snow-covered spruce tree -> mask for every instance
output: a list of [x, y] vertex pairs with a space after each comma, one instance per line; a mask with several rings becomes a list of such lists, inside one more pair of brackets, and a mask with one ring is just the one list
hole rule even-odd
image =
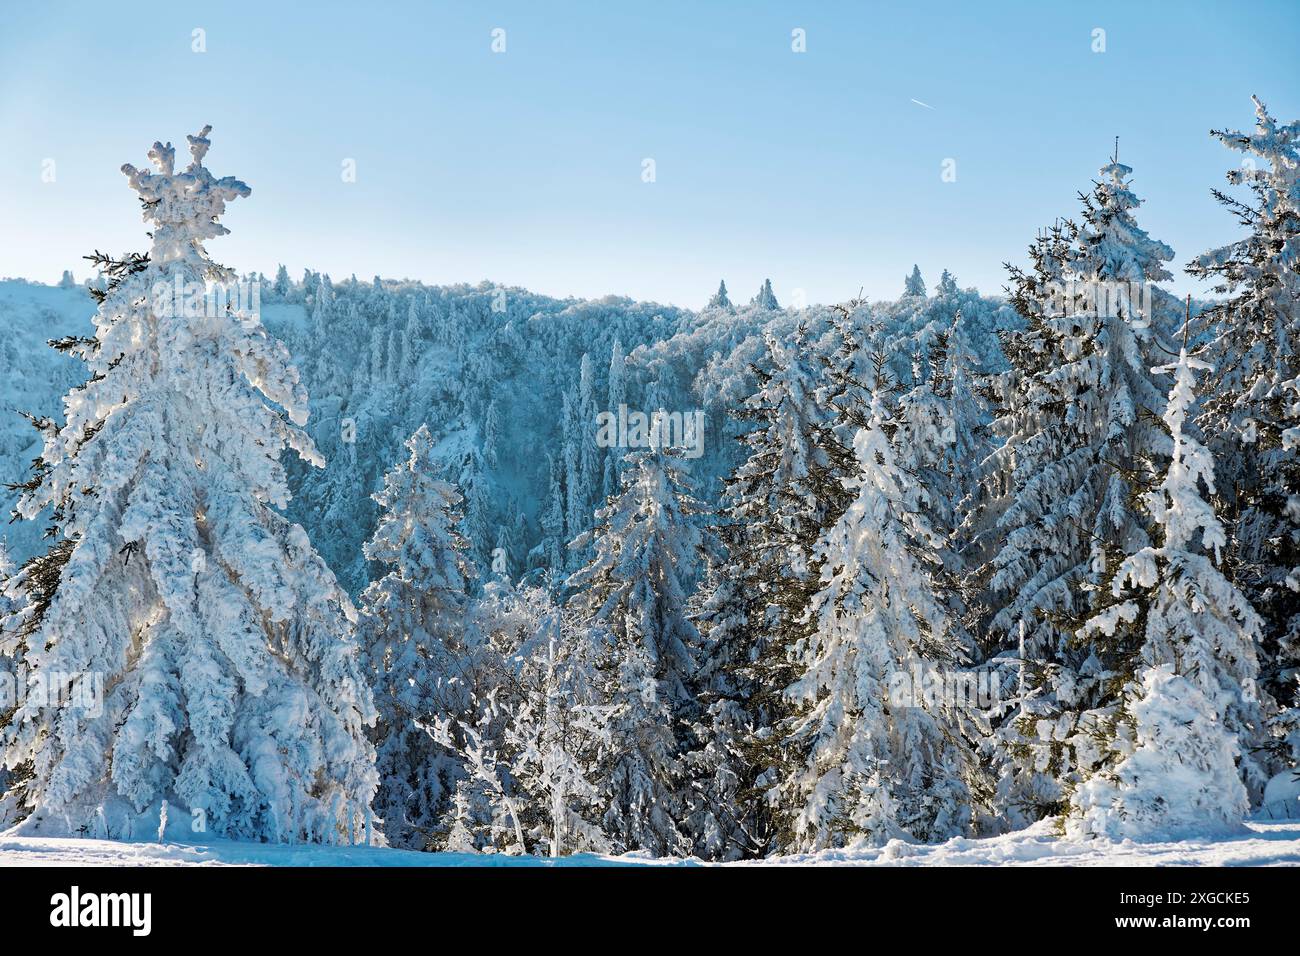
[[989, 378], [971, 341], [971, 335], [962, 311], [957, 309], [951, 327], [935, 336], [932, 389], [946, 405], [948, 418], [951, 424], [951, 441], [947, 444], [941, 467], [944, 487], [949, 497], [953, 533], [958, 539], [953, 550], [977, 556], [979, 543], [966, 540], [980, 525], [983, 516], [976, 514], [983, 502], [979, 471], [994, 449], [995, 441], [990, 425], [987, 386]]
[[458, 530], [461, 499], [455, 487], [435, 477], [440, 464], [433, 460], [433, 440], [423, 424], [404, 444], [409, 456], [385, 475], [383, 488], [373, 496], [382, 510], [376, 530], [364, 546], [365, 558], [379, 564], [385, 572], [362, 592], [358, 634], [364, 666], [373, 687], [378, 719], [374, 729], [379, 787], [373, 806], [391, 845], [423, 849], [428, 846], [446, 809], [459, 772], [459, 762], [416, 725], [417, 721], [464, 716], [468, 711], [473, 684], [474, 636], [466, 633], [467, 583], [474, 573], [466, 557], [467, 543]]
[[760, 856], [771, 850], [775, 825], [759, 779], [781, 758], [781, 728], [792, 715], [792, 707], [781, 692], [797, 675], [791, 664], [791, 649], [809, 631], [805, 616], [819, 577], [812, 553], [820, 534], [842, 514], [852, 497], [841, 482], [857, 469], [853, 456], [835, 434], [836, 412], [825, 403], [820, 372], [801, 325], [788, 345], [768, 334], [766, 367], [753, 369], [759, 385], [734, 416], [755, 426], [740, 438], [750, 455], [725, 482], [719, 534], [726, 553], [710, 574], [708, 591], [695, 615], [705, 639], [696, 688], [707, 711], [696, 733], [701, 747], [690, 755], [696, 798], [691, 824], [704, 856]]
[[[963, 497], [962, 476], [957, 458], [957, 424], [953, 390], [960, 385], [949, 376], [963, 371], [953, 349], [950, 330], [937, 331], [926, 353], [915, 357], [911, 386], [897, 396], [895, 415], [898, 426], [893, 443], [901, 464], [916, 476], [927, 495], [931, 525], [945, 540], [945, 550], [949, 550], [950, 539], [959, 523], [958, 511]], [[950, 359], [957, 363], [956, 369], [950, 369]], [[973, 458], [967, 457], [961, 461], [968, 464]], [[965, 424], [972, 425], [967, 412]]]
[[1006, 470], [1007, 507], [999, 519], [1001, 546], [982, 574], [988, 585], [993, 631], [1021, 662], [1020, 688], [1002, 732], [1012, 764], [1005, 768], [1001, 801], [1014, 826], [1060, 811], [1061, 785], [1075, 779], [1080, 755], [1074, 744], [1084, 713], [1115, 704], [1132, 675], [1132, 635], [1078, 631], [1120, 561], [1150, 543], [1146, 516], [1135, 507], [1136, 495], [1168, 451], [1169, 439], [1158, 423], [1164, 397], [1151, 369], [1155, 342], [1152, 317], [1137, 308], [1143, 300], [1158, 303], [1158, 292], [1134, 298], [1129, 292], [1169, 278], [1163, 265], [1174, 253], [1140, 229], [1131, 213], [1140, 203], [1126, 184], [1132, 169], [1112, 160], [1084, 202], [1082, 226], [1064, 223], [1040, 238], [1031, 249], [1033, 272], [1012, 268], [1012, 301], [1027, 326], [1008, 337], [1009, 386], [996, 428], [1007, 438], [997, 457]]
[[730, 311], [733, 309], [725, 284], [725, 280], [722, 280], [716, 293], [712, 296], [707, 305], [707, 308], [713, 308]]
[[926, 292], [924, 281], [918, 266], [914, 264], [912, 272], [906, 277], [905, 282], [904, 296], [915, 296], [925, 298]]
[[574, 590], [571, 605], [599, 647], [601, 703], [614, 708], [609, 727], [611, 759], [605, 773], [603, 828], [613, 844], [621, 850], [648, 850], [658, 855], [684, 854], [691, 848], [682, 826], [684, 815], [682, 758], [690, 724], [697, 716], [691, 681], [696, 669], [698, 635], [687, 615], [688, 585], [703, 539], [693, 520], [700, 506], [689, 494], [684, 466], [676, 455], [660, 443], [654, 448], [627, 454], [619, 494], [596, 514], [596, 528], [574, 541], [581, 548], [589, 537], [595, 557], [565, 582]]
[[1112, 586], [1115, 601], [1087, 622], [1083, 634], [1113, 634], [1126, 627], [1135, 631], [1141, 641], [1139, 677], [1110, 712], [1093, 712], [1091, 734], [1102, 752], [1097, 767], [1072, 794], [1065, 829], [1070, 835], [1169, 840], [1239, 829], [1249, 804], [1242, 776], [1257, 790], [1263, 783], [1262, 767], [1249, 744], [1259, 738], [1262, 719], [1256, 690], [1259, 619], [1242, 594], [1217, 568], [1227, 542], [1225, 532], [1200, 487], [1214, 494], [1213, 460], [1207, 449], [1187, 431], [1189, 412], [1196, 400], [1193, 370], [1210, 367], [1188, 355], [1185, 346], [1172, 370], [1174, 381], [1164, 418], [1172, 437], [1172, 460], [1162, 483], [1142, 496], [1163, 541], [1132, 554], [1121, 563]]
[[[1201, 420], [1219, 471], [1218, 489], [1231, 538], [1227, 550], [1231, 576], [1264, 620], [1261, 648], [1262, 690], [1287, 708], [1300, 705], [1296, 697], [1300, 663], [1300, 461], [1296, 454], [1300, 408], [1300, 122], [1279, 125], [1256, 97], [1256, 125], [1250, 132], [1216, 131], [1212, 134], [1228, 147], [1246, 155], [1239, 167], [1227, 173], [1229, 184], [1247, 186], [1254, 196], [1246, 203], [1216, 189], [1212, 194], [1250, 231], [1245, 237], [1193, 259], [1186, 271], [1198, 278], [1215, 280], [1214, 293], [1228, 297], [1200, 314], [1209, 340], [1205, 355], [1215, 368], [1208, 381]], [[1290, 754], [1292, 766], [1300, 754]]]
[[891, 839], [940, 840], [968, 832], [971, 817], [963, 753], [944, 694], [898, 693], [901, 678], [962, 664], [962, 650], [953, 643], [952, 623], [933, 586], [935, 536], [924, 517], [924, 496], [914, 477], [899, 466], [888, 436], [889, 412], [878, 397], [853, 442], [861, 474], [846, 484], [856, 498], [814, 548], [822, 585], [811, 604], [812, 634], [796, 648], [800, 675], [786, 692], [801, 711], [785, 742], [799, 757], [778, 779], [772, 796], [789, 819], [783, 834], [785, 851], [804, 851], [842, 846], [859, 839], [879, 844]]
[[39, 579], [25, 579], [37, 609], [23, 630], [27, 663], [37, 672], [103, 678], [103, 708], [21, 706], [5, 729], [5, 765], [31, 768], [22, 792], [26, 832], [68, 834], [90, 826], [117, 838], [156, 828], [163, 802], [206, 816], [206, 830], [234, 838], [345, 843], [361, 839], [375, 785], [374, 755], [365, 730], [375, 715], [351, 631], [352, 605], [301, 529], [277, 513], [289, 499], [279, 455], [286, 447], [320, 465], [303, 425], [308, 401], [284, 347], [268, 336], [255, 315], [208, 312], [171, 298], [177, 283], [229, 282], [232, 274], [209, 259], [202, 243], [229, 231], [217, 221], [228, 202], [251, 191], [234, 177], [215, 179], [204, 166], [208, 127], [188, 139], [193, 162], [177, 173], [172, 146], [154, 143], [154, 173], [123, 166], [153, 228], [151, 253], [116, 269], [95, 317], [96, 335], [75, 348], [93, 375], [65, 397], [65, 425], [47, 427], [36, 478], [20, 500], [19, 511], [28, 521], [53, 506], [59, 537]]
[[[926, 355], [915, 357], [911, 386], [892, 399], [890, 443], [899, 467], [917, 481], [931, 535], [925, 553], [930, 563], [930, 582], [948, 623], [945, 656], [948, 661], [982, 662], [988, 648], [980, 647], [978, 593], [970, 586], [967, 532], [972, 524], [971, 508], [978, 491], [973, 468], [990, 452], [983, 402], [973, 388], [973, 373], [959, 309], [949, 330], [935, 330]], [[990, 714], [972, 699], [948, 710], [949, 725], [969, 757], [962, 762], [963, 781], [970, 794], [972, 809], [982, 826], [997, 816], [991, 754], [994, 744]], [[1001, 697], [1001, 675], [993, 668], [981, 674], [969, 673], [970, 680], [1000, 681], [995, 697]]]
[[293, 288], [292, 280], [290, 278], [286, 267], [280, 263], [272, 288], [272, 290], [278, 299], [283, 300], [287, 300]]
[[756, 308], [775, 311], [780, 308], [773, 291], [770, 279], [765, 279], [764, 283], [751, 301], [750, 306]]
[[946, 268], [942, 272], [941, 277], [935, 288], [935, 294], [940, 297], [949, 297], [956, 296], [960, 291], [955, 278]]

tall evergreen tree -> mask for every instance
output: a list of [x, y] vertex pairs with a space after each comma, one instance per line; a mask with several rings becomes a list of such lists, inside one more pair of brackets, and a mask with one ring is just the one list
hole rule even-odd
[[750, 303], [754, 307], [775, 311], [780, 308], [773, 291], [770, 279], [766, 279], [758, 292]]
[[385, 475], [382, 490], [373, 495], [382, 510], [376, 530], [364, 547], [365, 556], [385, 570], [362, 594], [359, 633], [367, 675], [373, 686], [378, 719], [374, 730], [380, 786], [373, 805], [391, 845], [423, 849], [432, 842], [438, 822], [446, 810], [459, 770], [457, 762], [416, 725], [418, 721], [464, 716], [469, 709], [476, 638], [467, 629], [467, 583], [474, 573], [465, 555], [469, 545], [458, 530], [461, 497], [453, 486], [436, 478], [432, 437], [423, 424], [404, 444], [409, 456]]
[[836, 412], [823, 401], [819, 371], [801, 325], [789, 346], [768, 334], [766, 367], [753, 369], [759, 385], [736, 416], [756, 426], [740, 437], [750, 456], [725, 483], [720, 536], [726, 548], [710, 575], [710, 591], [695, 614], [705, 635], [703, 665], [697, 678], [700, 693], [708, 708], [705, 724], [699, 728], [700, 750], [692, 755], [693, 772], [699, 779], [693, 828], [702, 841], [701, 852], [714, 856], [760, 855], [770, 849], [775, 827], [760, 778], [780, 759], [780, 737], [772, 732], [791, 717], [791, 705], [780, 692], [796, 678], [789, 659], [793, 648], [807, 634], [806, 614], [819, 574], [811, 553], [819, 535], [841, 515], [851, 499], [840, 481], [855, 471], [852, 454], [835, 435]]
[[955, 278], [946, 268], [942, 272], [941, 277], [935, 288], [936, 295], [943, 297], [950, 297], [955, 296], [960, 292]]
[[783, 850], [813, 850], [841, 846], [859, 837], [880, 844], [892, 838], [945, 839], [969, 830], [970, 810], [961, 749], [944, 694], [893, 696], [900, 679], [965, 662], [961, 649], [954, 645], [951, 621], [935, 594], [933, 578], [935, 535], [923, 516], [923, 495], [914, 477], [899, 466], [887, 434], [889, 414], [881, 399], [874, 401], [866, 427], [858, 431], [854, 445], [861, 474], [846, 484], [856, 498], [816, 545], [814, 555], [821, 570], [820, 587], [810, 606], [811, 635], [796, 648], [799, 676], [786, 692], [800, 712], [786, 740], [796, 756], [777, 777], [774, 797], [788, 817]]
[[[1250, 132], [1216, 131], [1212, 134], [1226, 146], [1246, 155], [1239, 167], [1227, 173], [1229, 184], [1247, 186], [1253, 196], [1245, 202], [1216, 189], [1212, 195], [1250, 231], [1245, 237], [1193, 259], [1186, 270], [1197, 278], [1214, 280], [1214, 293], [1227, 297], [1200, 314], [1207, 340], [1206, 358], [1213, 366], [1200, 419], [1220, 472], [1218, 488], [1231, 538], [1227, 552], [1232, 577], [1264, 619], [1261, 653], [1263, 690], [1289, 708], [1300, 706], [1300, 498], [1300, 465], [1295, 452], [1300, 443], [1300, 184], [1300, 122], [1279, 125], [1255, 97], [1256, 127]], [[1298, 719], [1284, 713], [1283, 722]]]
[[[615, 338], [611, 350], [607, 388], [607, 410], [616, 416], [619, 412], [619, 407], [627, 402], [628, 374], [627, 360], [620, 339]], [[602, 475], [602, 502], [614, 494], [618, 487], [617, 478], [622, 466], [622, 459], [614, 448], [607, 449]]]
[[1006, 466], [1009, 505], [999, 519], [1001, 546], [985, 573], [995, 611], [991, 627], [1021, 661], [1020, 691], [1003, 735], [1018, 772], [1005, 774], [1002, 798], [1016, 823], [1060, 810], [1061, 784], [1073, 781], [1081, 754], [1075, 738], [1083, 712], [1112, 705], [1131, 675], [1133, 648], [1102, 634], [1083, 640], [1076, 632], [1120, 560], [1150, 543], [1146, 519], [1134, 506], [1137, 489], [1168, 450], [1168, 438], [1157, 422], [1163, 399], [1150, 370], [1156, 322], [1138, 307], [1157, 295], [1131, 296], [1128, 292], [1170, 278], [1163, 264], [1174, 256], [1169, 247], [1148, 237], [1131, 215], [1140, 202], [1126, 184], [1132, 169], [1112, 160], [1084, 202], [1082, 226], [1065, 223], [1039, 239], [1031, 250], [1033, 273], [1012, 268], [1012, 300], [1027, 326], [1009, 337], [1010, 383], [998, 427], [1007, 440], [998, 457]]
[[682, 761], [688, 723], [694, 718], [695, 704], [691, 683], [696, 667], [698, 636], [687, 615], [688, 586], [702, 537], [693, 520], [699, 505], [689, 494], [684, 468], [671, 449], [660, 447], [628, 454], [619, 495], [597, 513], [597, 527], [575, 540], [579, 548], [590, 540], [595, 557], [566, 582], [575, 591], [571, 604], [602, 647], [601, 659], [603, 702], [614, 709], [610, 725], [612, 758], [606, 774], [605, 832], [623, 850], [645, 849], [662, 855], [690, 850], [683, 828]]
[[733, 306], [729, 298], [724, 280], [720, 282], [718, 290], [711, 298], [708, 303], [707, 307], [725, 310], [732, 310]]
[[906, 277], [905, 282], [904, 296], [918, 296], [922, 298], [926, 296], [926, 290], [924, 281], [918, 266], [914, 264], [912, 272]]
[[1172, 438], [1172, 457], [1163, 481], [1142, 497], [1162, 540], [1123, 559], [1111, 587], [1115, 600], [1088, 621], [1083, 632], [1112, 635], [1124, 629], [1134, 630], [1140, 643], [1139, 674], [1120, 703], [1088, 715], [1087, 733], [1101, 750], [1098, 766], [1073, 793], [1066, 831], [1079, 835], [1173, 839], [1238, 829], [1249, 805], [1242, 777], [1258, 792], [1264, 775], [1253, 745], [1262, 735], [1262, 719], [1256, 687], [1259, 619], [1239, 590], [1216, 568], [1228, 538], [1201, 489], [1214, 493], [1213, 459], [1207, 449], [1187, 430], [1189, 412], [1195, 402], [1194, 370], [1210, 367], [1188, 355], [1185, 346], [1172, 370], [1175, 379], [1164, 418]]
[[595, 367], [589, 352], [584, 351], [580, 364], [576, 411], [579, 431], [579, 469], [582, 479], [583, 529], [590, 525], [591, 515], [598, 498], [603, 474], [602, 450], [596, 440], [598, 407], [596, 399], [596, 388]]
[[71, 347], [90, 367], [92, 377], [65, 397], [63, 426], [44, 425], [45, 449], [18, 509], [30, 521], [52, 506], [59, 538], [48, 556], [28, 564], [18, 581], [37, 607], [20, 632], [33, 672], [104, 676], [102, 708], [20, 706], [4, 731], [6, 766], [28, 768], [21, 797], [29, 833], [73, 833], [98, 823], [97, 833], [129, 837], [143, 825], [156, 832], [163, 802], [205, 815], [207, 830], [234, 838], [345, 843], [360, 839], [376, 781], [373, 752], [365, 732], [375, 713], [351, 631], [352, 606], [302, 530], [279, 514], [289, 497], [280, 455], [288, 447], [315, 465], [323, 464], [306, 434], [307, 398], [285, 348], [267, 335], [255, 314], [214, 313], [175, 299], [175, 288], [234, 278], [207, 256], [203, 242], [229, 232], [218, 220], [228, 202], [251, 191], [234, 177], [215, 179], [204, 165], [208, 127], [188, 139], [193, 162], [177, 173], [172, 145], [153, 144], [154, 173], [123, 166], [153, 228], [150, 254], [104, 264], [112, 279], [95, 316], [95, 336]]
[[293, 286], [286, 267], [282, 263], [277, 271], [273, 286], [273, 290], [276, 296], [282, 300], [287, 299], [292, 290]]
[[[8, 726], [18, 702], [20, 689], [24, 686], [26, 670], [22, 655], [22, 644], [17, 638], [17, 632], [22, 629], [28, 602], [14, 580], [16, 569], [10, 557], [5, 541], [0, 538], [0, 727]], [[13, 789], [10, 771], [0, 761], [0, 829], [8, 827], [19, 810], [16, 799], [6, 795]]]

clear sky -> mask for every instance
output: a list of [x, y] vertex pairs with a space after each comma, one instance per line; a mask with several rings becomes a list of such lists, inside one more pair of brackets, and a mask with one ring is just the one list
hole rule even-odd
[[[698, 308], [724, 276], [735, 298], [748, 299], [767, 275], [784, 303], [800, 288], [809, 302], [838, 301], [864, 288], [870, 297], [895, 297], [914, 261], [932, 286], [943, 267], [988, 293], [1002, 288], [1004, 260], [1020, 261], [1036, 227], [1077, 211], [1077, 198], [1120, 138], [1120, 160], [1134, 167], [1143, 226], [1176, 249], [1178, 262], [1236, 235], [1235, 222], [1209, 198], [1235, 156], [1206, 136], [1211, 127], [1247, 128], [1256, 92], [1282, 121], [1300, 117], [1300, 2], [810, 2], [454, 2], [119, 4], [0, 1], [0, 274], [53, 281], [66, 267], [85, 277], [85, 253], [146, 247], [136, 199], [117, 168], [126, 161], [142, 166], [155, 138], [177, 143], [207, 122], [214, 126], [210, 169], [246, 180], [254, 192], [226, 212], [232, 235], [209, 244], [216, 259], [242, 272], [313, 269], [446, 283], [488, 280], [561, 296], [624, 295]], [[806, 31], [806, 53], [792, 52], [794, 29]], [[505, 30], [505, 53], [491, 50], [496, 27]], [[195, 28], [202, 28], [207, 52], [193, 52]], [[646, 158], [655, 160], [655, 182], [642, 181]], [[356, 182], [342, 181], [347, 159], [355, 160]], [[1093, 52], [1096, 28], [1105, 30], [1105, 52]], [[955, 182], [941, 176], [948, 159], [955, 160]]]

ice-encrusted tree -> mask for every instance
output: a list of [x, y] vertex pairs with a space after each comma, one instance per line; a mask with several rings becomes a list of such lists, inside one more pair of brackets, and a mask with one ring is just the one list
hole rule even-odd
[[251, 191], [232, 176], [216, 180], [202, 163], [210, 144], [207, 127], [188, 139], [193, 162], [177, 172], [171, 144], [155, 143], [149, 154], [156, 171], [122, 167], [153, 228], [150, 254], [105, 264], [113, 279], [94, 318], [95, 335], [74, 345], [92, 375], [64, 398], [64, 425], [46, 424], [43, 454], [18, 509], [30, 521], [52, 506], [59, 535], [39, 579], [27, 578], [37, 609], [23, 630], [27, 663], [38, 673], [103, 677], [103, 707], [19, 707], [5, 730], [5, 764], [31, 770], [22, 795], [28, 833], [74, 833], [87, 826], [116, 837], [157, 829], [160, 806], [186, 807], [212, 831], [233, 838], [344, 843], [361, 839], [375, 785], [374, 753], [365, 733], [375, 714], [352, 634], [353, 606], [303, 532], [280, 514], [289, 497], [280, 456], [287, 447], [318, 466], [322, 462], [304, 431], [308, 400], [285, 348], [267, 335], [256, 314], [206, 308], [188, 293], [206, 283], [228, 283], [234, 275], [208, 258], [203, 242], [229, 232], [218, 221], [228, 202]]
[[960, 291], [955, 278], [946, 268], [942, 272], [940, 279], [935, 288], [935, 295], [942, 297], [949, 297], [956, 296]]
[[924, 298], [926, 295], [926, 290], [924, 281], [918, 265], [914, 265], [912, 272], [906, 277], [905, 282], [904, 296], [915, 296]]
[[999, 518], [999, 549], [986, 569], [993, 630], [1021, 661], [1021, 687], [1004, 734], [1018, 772], [1004, 774], [1004, 802], [1022, 822], [1059, 810], [1059, 786], [1076, 772], [1079, 753], [1072, 741], [1086, 712], [1113, 704], [1128, 678], [1133, 649], [1116, 635], [1079, 636], [1078, 629], [1121, 560], [1149, 543], [1148, 520], [1135, 506], [1137, 490], [1167, 452], [1168, 438], [1157, 422], [1165, 402], [1151, 369], [1157, 341], [1156, 305], [1161, 301], [1153, 284], [1171, 277], [1164, 266], [1174, 252], [1138, 227], [1132, 212], [1141, 203], [1126, 184], [1132, 169], [1112, 160], [1083, 201], [1083, 223], [1059, 225], [1032, 246], [1033, 272], [1011, 269], [1014, 304], [1027, 326], [1008, 337], [1007, 354], [1013, 368], [997, 427], [1007, 440], [996, 456], [1007, 470], [995, 479], [1006, 484], [1008, 505]]
[[1126, 697], [1128, 736], [1123, 740], [1122, 759], [1109, 774], [1092, 776], [1074, 792], [1064, 830], [1071, 837], [1147, 841], [1174, 841], [1191, 838], [1204, 839], [1245, 831], [1243, 820], [1249, 809], [1249, 800], [1233, 761], [1241, 752], [1237, 739], [1225, 729], [1209, 698], [1171, 663], [1142, 670], [1138, 685], [1130, 685]]
[[[893, 444], [900, 463], [916, 476], [927, 494], [930, 520], [936, 531], [946, 538], [951, 536], [958, 522], [957, 512], [962, 496], [961, 476], [956, 458], [959, 421], [953, 391], [961, 385], [948, 376], [961, 374], [964, 370], [955, 355], [950, 330], [936, 330], [928, 348], [914, 358], [911, 385], [900, 393], [894, 402], [897, 425]], [[974, 431], [968, 411], [959, 423]], [[974, 459], [967, 457], [961, 460], [967, 464]], [[950, 358], [956, 367], [949, 368]], [[962, 438], [970, 442], [969, 433]]]
[[610, 707], [600, 703], [601, 685], [596, 658], [598, 650], [583, 627], [576, 626], [546, 591], [492, 583], [474, 613], [491, 645], [493, 682], [477, 697], [472, 717], [456, 725], [449, 717], [435, 721], [429, 732], [462, 757], [466, 769], [450, 813], [449, 842], [459, 827], [462, 847], [559, 856], [574, 852], [608, 850], [611, 845], [601, 829], [600, 814], [604, 804], [603, 774], [608, 753]]
[[1214, 280], [1214, 293], [1226, 297], [1201, 313], [1199, 318], [1209, 337], [1205, 357], [1215, 367], [1209, 378], [1201, 418], [1219, 473], [1219, 487], [1230, 529], [1229, 561], [1234, 579], [1264, 620], [1261, 661], [1263, 690], [1286, 706], [1299, 704], [1295, 674], [1300, 667], [1300, 459], [1296, 454], [1300, 408], [1300, 121], [1278, 124], [1258, 98], [1253, 98], [1257, 119], [1253, 131], [1214, 131], [1212, 135], [1229, 148], [1244, 154], [1240, 166], [1228, 173], [1229, 184], [1247, 187], [1253, 195], [1247, 202], [1215, 189], [1212, 195], [1250, 231], [1245, 237], [1195, 258], [1186, 270], [1197, 278]]
[[425, 848], [445, 811], [459, 771], [459, 762], [417, 726], [417, 721], [463, 716], [468, 710], [475, 677], [470, 672], [476, 639], [467, 632], [467, 584], [474, 573], [467, 557], [468, 544], [458, 529], [461, 498], [454, 486], [436, 477], [440, 464], [433, 459], [433, 439], [424, 424], [406, 442], [407, 457], [384, 476], [383, 488], [373, 496], [382, 510], [376, 530], [364, 546], [366, 559], [378, 563], [385, 572], [362, 592], [358, 634], [365, 671], [372, 684], [378, 718], [374, 730], [379, 781], [374, 808], [391, 845]]
[[763, 284], [750, 303], [751, 307], [775, 311], [779, 309], [779, 305], [773, 291], [770, 279], [765, 279]]
[[708, 303], [707, 307], [725, 310], [731, 310], [733, 307], [728, 295], [725, 283], [725, 280], [721, 280], [717, 291], [711, 298]]
[[759, 855], [770, 849], [775, 827], [759, 778], [781, 759], [780, 735], [772, 732], [791, 717], [791, 707], [780, 691], [795, 679], [790, 652], [807, 633], [806, 611], [817, 588], [818, 569], [811, 555], [820, 534], [841, 515], [851, 499], [841, 482], [856, 470], [854, 458], [835, 433], [837, 413], [825, 400], [821, 373], [801, 325], [787, 344], [768, 334], [765, 366], [754, 370], [759, 384], [735, 416], [754, 426], [740, 438], [749, 456], [725, 482], [719, 534], [726, 552], [709, 577], [709, 591], [695, 614], [705, 638], [697, 688], [707, 712], [697, 734], [701, 746], [690, 758], [697, 784], [693, 826], [705, 855]]
[[688, 587], [701, 543], [701, 532], [693, 522], [700, 506], [690, 494], [683, 464], [673, 451], [662, 445], [627, 455], [619, 494], [596, 514], [596, 528], [574, 540], [581, 548], [589, 538], [594, 555], [590, 563], [569, 577], [573, 608], [601, 647], [602, 703], [614, 708], [610, 723], [611, 759], [606, 774], [604, 829], [612, 841], [624, 850], [644, 849], [660, 854], [680, 853], [690, 848], [682, 829], [682, 756], [688, 723], [696, 716], [692, 680], [696, 669], [698, 635], [687, 615]]
[[280, 264], [273, 283], [272, 290], [276, 296], [282, 300], [286, 300], [294, 288], [285, 265]]
[[951, 622], [933, 587], [935, 535], [924, 517], [924, 496], [914, 477], [899, 466], [887, 433], [891, 416], [878, 396], [853, 443], [861, 473], [846, 484], [856, 498], [820, 540], [813, 554], [821, 569], [820, 585], [809, 610], [813, 633], [796, 648], [799, 678], [785, 691], [800, 711], [786, 742], [798, 757], [778, 778], [773, 796], [787, 817], [784, 850], [806, 851], [844, 845], [860, 838], [879, 844], [893, 838], [937, 840], [968, 832], [970, 811], [961, 751], [945, 694], [899, 693], [900, 679], [963, 663], [961, 648], [954, 645]]
[[1100, 766], [1073, 791], [1065, 827], [1072, 835], [1143, 839], [1174, 839], [1238, 828], [1249, 806], [1243, 775], [1255, 790], [1263, 785], [1263, 773], [1255, 752], [1263, 722], [1258, 699], [1256, 645], [1261, 622], [1247, 600], [1216, 566], [1227, 543], [1225, 530], [1200, 490], [1215, 492], [1214, 465], [1209, 451], [1188, 430], [1188, 414], [1196, 400], [1193, 370], [1210, 368], [1183, 349], [1171, 370], [1175, 379], [1164, 418], [1172, 438], [1172, 457], [1163, 481], [1142, 497], [1162, 540], [1125, 558], [1111, 588], [1115, 600], [1087, 622], [1083, 634], [1111, 634], [1130, 627], [1141, 642], [1138, 677], [1109, 713], [1095, 713], [1089, 732], [1101, 749]]
[[979, 533], [976, 528], [981, 516], [974, 514], [982, 501], [979, 479], [981, 467], [994, 448], [994, 439], [989, 426], [989, 399], [985, 389], [989, 377], [972, 343], [972, 337], [962, 310], [957, 308], [950, 328], [936, 335], [934, 346], [933, 389], [946, 404], [952, 432], [941, 463], [942, 483], [948, 496], [952, 527], [961, 540], [955, 544], [955, 550], [977, 552], [979, 543], [968, 540]]

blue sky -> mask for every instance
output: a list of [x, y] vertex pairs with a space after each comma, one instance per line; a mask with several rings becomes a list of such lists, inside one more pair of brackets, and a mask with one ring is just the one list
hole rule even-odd
[[[1120, 136], [1120, 160], [1134, 167], [1143, 225], [1177, 250], [1178, 263], [1237, 234], [1235, 224], [1208, 196], [1237, 159], [1205, 134], [1212, 127], [1249, 127], [1255, 92], [1285, 121], [1300, 116], [1300, 2], [1220, 3], [673, 3], [239, 3], [136, 6], [0, 2], [0, 274], [51, 281], [93, 249], [118, 252], [147, 246], [137, 204], [118, 167], [142, 164], [155, 138], [177, 142], [207, 122], [214, 126], [210, 169], [247, 180], [254, 192], [226, 212], [232, 235], [209, 244], [216, 259], [241, 271], [312, 267], [334, 275], [409, 277], [436, 283], [493, 281], [562, 296], [626, 295], [697, 308], [725, 276], [734, 297], [747, 299], [769, 275], [782, 302], [801, 289], [809, 302], [896, 295], [914, 261], [932, 286], [943, 267], [986, 292], [1001, 289], [1004, 260], [1020, 261], [1036, 227], [1077, 211], [1076, 192], [1086, 187]], [[806, 30], [807, 53], [790, 50], [794, 28]], [[491, 52], [494, 28], [505, 29], [506, 52]], [[194, 29], [205, 30], [206, 53], [192, 52]], [[343, 182], [343, 160], [356, 160], [356, 182]], [[1106, 52], [1092, 52], [1095, 28], [1105, 29]], [[645, 158], [655, 160], [655, 183], [641, 181]], [[955, 160], [956, 182], [942, 181], [944, 160]], [[1173, 291], [1196, 289], [1180, 276]]]

